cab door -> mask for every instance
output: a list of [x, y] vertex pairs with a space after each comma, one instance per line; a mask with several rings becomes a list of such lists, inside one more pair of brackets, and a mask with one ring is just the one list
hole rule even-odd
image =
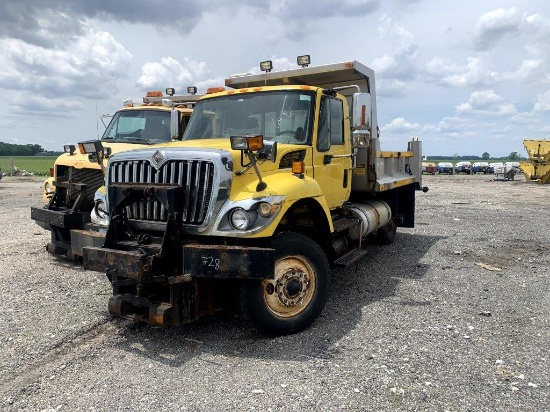
[[351, 170], [352, 166], [350, 134], [344, 131], [349, 130], [349, 115], [345, 115], [343, 100], [335, 96], [322, 95], [317, 127], [317, 137], [313, 154], [313, 161], [314, 177], [321, 187], [330, 209], [340, 206], [349, 199], [351, 191]]

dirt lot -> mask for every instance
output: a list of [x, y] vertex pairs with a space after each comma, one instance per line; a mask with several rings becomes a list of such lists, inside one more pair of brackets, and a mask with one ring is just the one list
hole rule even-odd
[[316, 323], [301, 334], [273, 339], [261, 335], [236, 313], [221, 313], [184, 328], [155, 329], [108, 317], [106, 306], [110, 291], [105, 276], [53, 258], [43, 250], [49, 236], [30, 219], [30, 206], [41, 205], [40, 179], [4, 178], [0, 185], [0, 411], [227, 410], [297, 411], [322, 410], [550, 411], [550, 281], [550, 187], [522, 181], [496, 182], [489, 176], [432, 176], [423, 178], [430, 192], [417, 195], [417, 228], [400, 230], [393, 246], [373, 247], [357, 269], [333, 271], [329, 303]]

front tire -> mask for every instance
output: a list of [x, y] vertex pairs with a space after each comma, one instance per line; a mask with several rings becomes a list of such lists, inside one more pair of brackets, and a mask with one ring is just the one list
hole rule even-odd
[[308, 237], [297, 233], [285, 232], [274, 238], [270, 244], [275, 250], [275, 279], [263, 280], [248, 280], [243, 282], [241, 298], [241, 304], [243, 315], [253, 323], [259, 329], [272, 336], [286, 335], [302, 331], [315, 321], [321, 312], [326, 302], [328, 294], [329, 266], [326, 256], [320, 246]]

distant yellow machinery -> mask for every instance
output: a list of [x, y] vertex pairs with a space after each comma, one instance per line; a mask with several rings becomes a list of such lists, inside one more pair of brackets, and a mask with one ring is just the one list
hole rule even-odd
[[529, 161], [523, 162], [521, 163], [521, 167], [527, 180], [536, 180], [540, 183], [550, 183], [550, 141], [544, 140], [524, 140], [524, 145], [529, 157]]

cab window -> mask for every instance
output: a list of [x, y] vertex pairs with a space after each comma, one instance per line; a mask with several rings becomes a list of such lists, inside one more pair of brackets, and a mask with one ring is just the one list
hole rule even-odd
[[340, 100], [326, 96], [322, 96], [321, 107], [319, 122], [319, 130], [317, 144], [317, 151], [326, 151], [330, 149], [331, 145], [344, 145], [344, 129], [343, 102]]

